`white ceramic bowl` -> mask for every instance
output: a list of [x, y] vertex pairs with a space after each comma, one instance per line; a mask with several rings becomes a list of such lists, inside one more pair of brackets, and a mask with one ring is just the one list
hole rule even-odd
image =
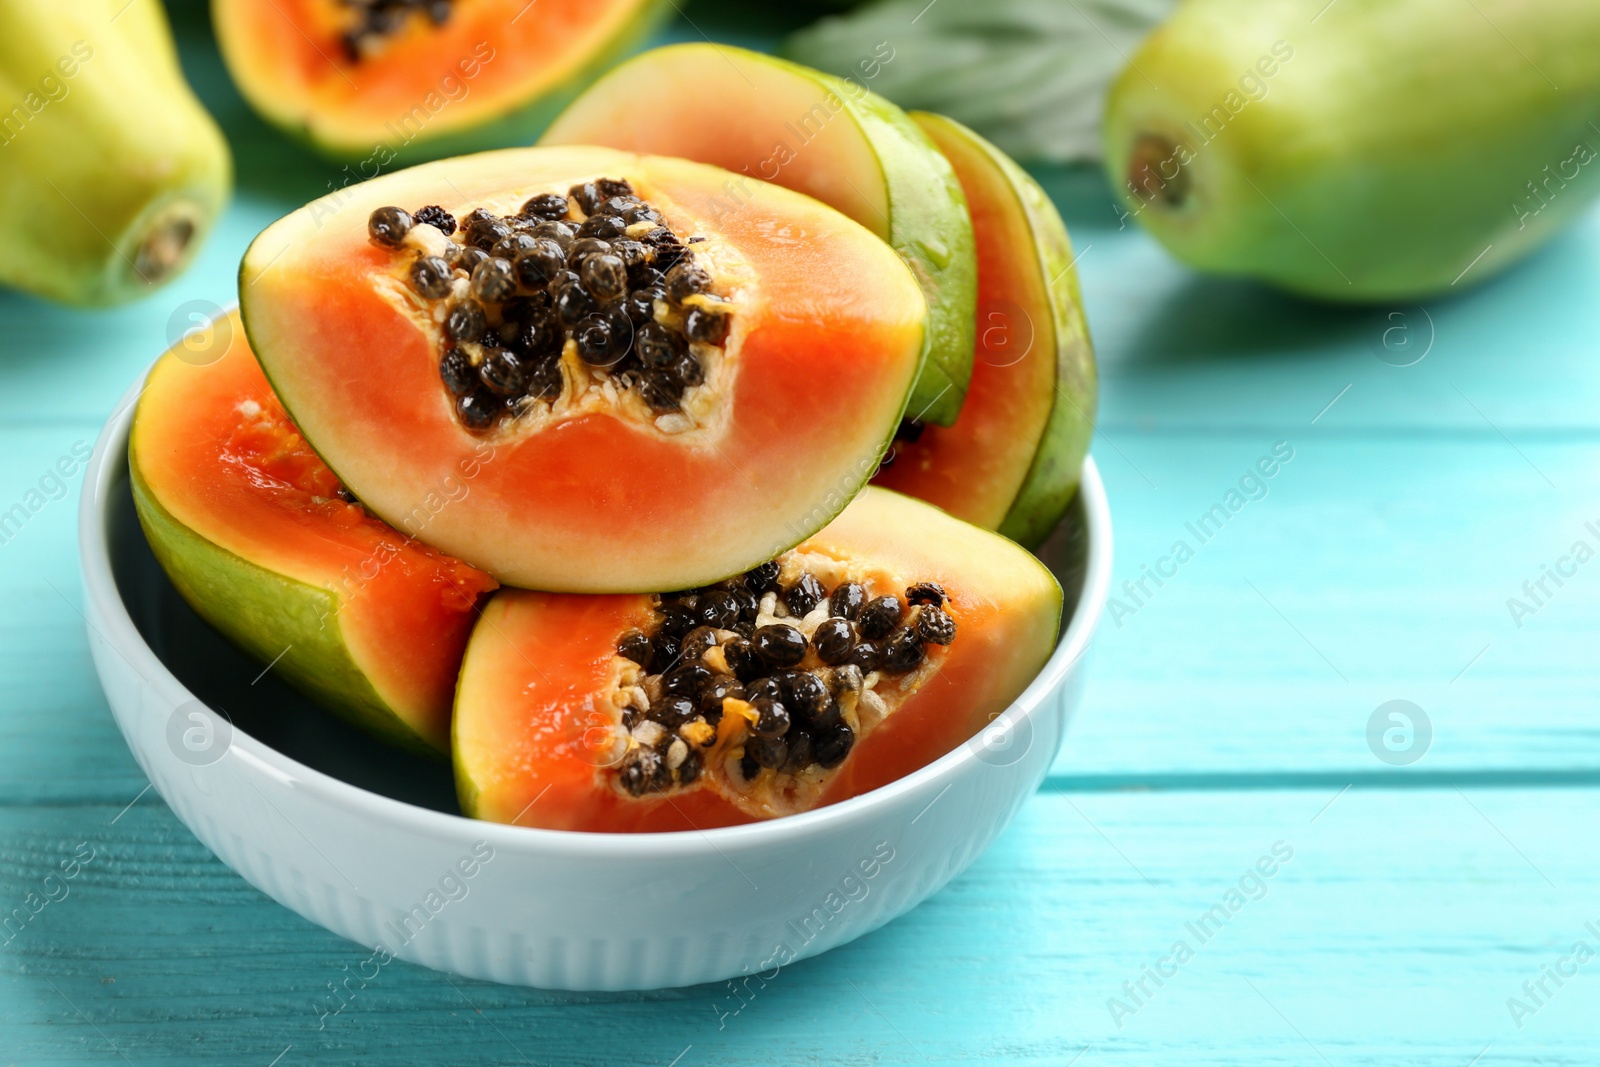
[[1049, 663], [1018, 700], [973, 741], [890, 786], [833, 806], [762, 824], [684, 833], [612, 835], [550, 831], [476, 822], [455, 814], [448, 768], [390, 750], [323, 714], [238, 653], [195, 617], [166, 581], [139, 532], [129, 492], [126, 449], [136, 386], [102, 433], [84, 485], [79, 532], [87, 617], [94, 661], [119, 726], [142, 769], [173, 811], [222, 860], [262, 892], [314, 922], [375, 951], [358, 969], [367, 979], [393, 957], [476, 978], [576, 991], [678, 986], [762, 972], [848, 942], [906, 912], [961, 872], [992, 841], [1041, 781], [1059, 748], [1068, 715], [1080, 698], [1086, 657], [1107, 591], [1111, 565], [1111, 528], [1103, 487], [1093, 462], [1086, 460], [1078, 504], [1045, 553], [1066, 589], [1070, 620]]

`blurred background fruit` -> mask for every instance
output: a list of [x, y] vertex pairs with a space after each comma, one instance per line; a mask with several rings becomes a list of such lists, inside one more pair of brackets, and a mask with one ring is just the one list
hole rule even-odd
[[1301, 0], [1189, 0], [1138, 49], [1112, 91], [1106, 119], [1106, 169], [1127, 210], [1178, 257], [1204, 271], [1261, 278], [1295, 292], [1342, 302], [1421, 297], [1487, 279], [1567, 226], [1600, 191], [1600, 5], [1591, 0], [1476, 0], [1466, 8], [1457, 0], [1339, 0], [1315, 14]]
[[58, 301], [76, 304], [111, 304], [133, 299], [170, 279], [187, 265], [228, 199], [232, 169], [227, 143], [184, 79], [159, 0], [78, 0], [68, 5], [32, 0], [0, 0], [0, 212], [0, 282]]
[[396, 160], [411, 161], [530, 141], [564, 102], [656, 29], [669, 8], [665, 0], [247, 0], [213, 0], [212, 17], [221, 51], [240, 92], [265, 119], [334, 158], [361, 160], [370, 177]]

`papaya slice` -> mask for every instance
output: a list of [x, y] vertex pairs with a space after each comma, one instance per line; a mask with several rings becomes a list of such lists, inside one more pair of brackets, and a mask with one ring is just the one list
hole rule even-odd
[[1014, 544], [908, 497], [870, 487], [827, 527], [792, 551], [737, 578], [676, 594], [592, 596], [503, 591], [490, 601], [468, 647], [457, 695], [453, 739], [458, 794], [464, 814], [497, 822], [582, 831], [667, 831], [730, 825], [786, 815], [843, 800], [906, 775], [965, 742], [1021, 693], [1051, 655], [1063, 602], [1060, 588], [1047, 568]]
[[235, 314], [214, 325], [209, 347], [176, 347], [155, 363], [138, 404], [130, 437], [129, 460], [136, 511], [154, 553], [184, 599], [214, 627], [316, 701], [383, 739], [415, 751], [447, 752], [450, 710], [456, 676], [480, 597], [497, 585], [491, 578], [382, 524], [355, 502], [295, 430], [260, 370]]
[[972, 232], [961, 184], [947, 160], [901, 109], [857, 83], [771, 56], [719, 44], [679, 44], [651, 50], [617, 66], [577, 98], [545, 131], [541, 144], [597, 144], [712, 163], [732, 171], [711, 210], [730, 211], [763, 194], [762, 180], [803, 192], [845, 213], [889, 243], [907, 261], [928, 299], [929, 320], [924, 367], [907, 409], [912, 418], [941, 425], [951, 425], [961, 407], [972, 371], [976, 269]]
[[670, 8], [661, 0], [443, 0], [386, 3], [344, 0], [212, 0], [212, 19], [225, 63], [243, 96], [268, 121], [332, 157], [364, 161], [362, 178], [371, 176], [395, 161], [438, 157], [511, 143], [526, 142], [584, 85], [647, 37]]
[[961, 123], [932, 113], [913, 112], [911, 116], [950, 160], [964, 187], [974, 228], [978, 259], [978, 325], [973, 375], [965, 403], [953, 427], [904, 424], [891, 456], [873, 482], [934, 503], [955, 515], [1032, 547], [1042, 541], [1060, 520], [1074, 496], [1093, 428], [1097, 390], [1096, 369], [1066, 227], [1042, 188], [1003, 152]]
[[[398, 527], [425, 516], [427, 541], [515, 586], [569, 592], [638, 592], [704, 585], [773, 557], [825, 525], [871, 477], [894, 432], [919, 366], [926, 308], [909, 268], [869, 231], [814, 200], [772, 185], [735, 211], [713, 212], [727, 174], [706, 165], [594, 148], [534, 148], [436, 162], [366, 183], [343, 198], [313, 204], [269, 227], [248, 250], [240, 273], [243, 318], [268, 377], [309, 442], [369, 509]], [[496, 450], [459, 500], [444, 501], [439, 485], [487, 443]]]

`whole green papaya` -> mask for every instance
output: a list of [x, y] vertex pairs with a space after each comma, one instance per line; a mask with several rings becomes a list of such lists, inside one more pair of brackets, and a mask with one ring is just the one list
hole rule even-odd
[[1517, 261], [1572, 220], [1600, 192], [1600, 0], [1187, 0], [1138, 49], [1112, 89], [1105, 124], [1107, 167], [1128, 211], [1178, 257], [1202, 270], [1259, 278], [1303, 294], [1342, 302], [1416, 298], [1470, 285]]
[[108, 304], [138, 297], [186, 266], [226, 202], [231, 182], [231, 160], [223, 136], [184, 82], [160, 0], [0, 0], [0, 193], [0, 282], [60, 301], [77, 304]]

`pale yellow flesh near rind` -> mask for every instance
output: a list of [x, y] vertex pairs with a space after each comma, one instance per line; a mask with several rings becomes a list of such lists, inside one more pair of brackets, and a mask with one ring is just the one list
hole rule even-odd
[[79, 0], [55, 4], [26, 0], [0, 0], [0, 109], [0, 166], [0, 282], [61, 302], [89, 305], [113, 304], [142, 296], [186, 267], [227, 202], [231, 181], [231, 159], [223, 136], [184, 81], [159, 0]]
[[[633, 151], [697, 159], [730, 169], [727, 198], [730, 210], [754, 194], [751, 179], [763, 179], [810, 195], [845, 213], [887, 241], [908, 264], [928, 299], [930, 322], [922, 373], [907, 406], [906, 417], [943, 425], [953, 423], [971, 376], [976, 280], [972, 234], [961, 187], [948, 163], [903, 111], [857, 84], [786, 60], [721, 44], [684, 44], [655, 49], [629, 60], [595, 83], [549, 126], [540, 144], [604, 144]], [[638, 103], [655, 101], [661, 111]]]

